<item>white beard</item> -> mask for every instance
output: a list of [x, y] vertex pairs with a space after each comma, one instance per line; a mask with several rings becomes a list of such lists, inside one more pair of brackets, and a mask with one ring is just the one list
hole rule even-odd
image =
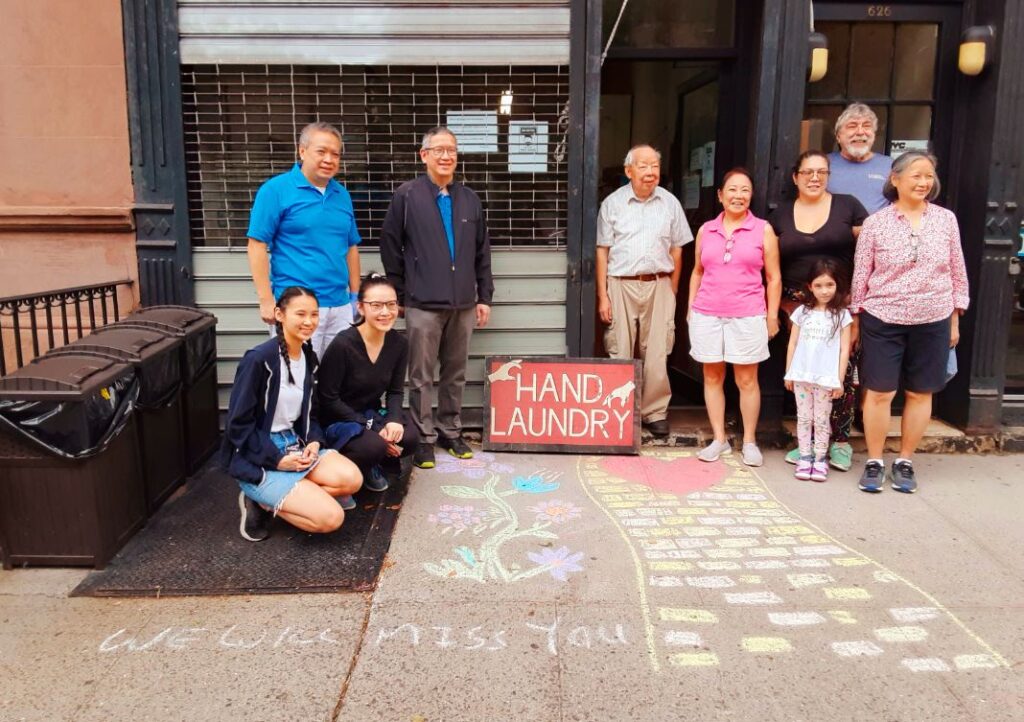
[[844, 147], [846, 154], [857, 160], [861, 160], [871, 153], [871, 150], [869, 146], [863, 145], [854, 146], [853, 144], [848, 146]]

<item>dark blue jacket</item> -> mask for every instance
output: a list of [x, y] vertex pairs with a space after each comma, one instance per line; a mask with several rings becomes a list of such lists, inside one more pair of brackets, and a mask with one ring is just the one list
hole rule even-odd
[[448, 187], [452, 205], [455, 258], [451, 257], [445, 230], [437, 204], [438, 188], [427, 175], [423, 175], [403, 184], [395, 191], [382, 226], [379, 244], [382, 261], [388, 278], [395, 284], [400, 304], [420, 309], [437, 310], [472, 308], [477, 303], [491, 305], [494, 291], [489, 237], [480, 200], [472, 190], [457, 182], [452, 182]]
[[[220, 463], [233, 478], [257, 484], [263, 480], [264, 469], [275, 469], [283, 456], [271, 439], [270, 433], [281, 383], [281, 359], [279, 342], [275, 337], [249, 350], [238, 365], [231, 393], [220, 454]], [[305, 345], [306, 371], [300, 415], [294, 425], [294, 430], [304, 443], [316, 441], [323, 444], [324, 436], [316, 418], [316, 373], [318, 366], [315, 354]]]

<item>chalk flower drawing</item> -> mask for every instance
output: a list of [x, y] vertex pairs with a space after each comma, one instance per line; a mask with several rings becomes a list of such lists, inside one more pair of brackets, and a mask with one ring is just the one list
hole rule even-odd
[[476, 451], [471, 459], [458, 460], [447, 454], [438, 455], [434, 471], [443, 474], [460, 474], [471, 479], [484, 479], [490, 472], [507, 474], [514, 472], [514, 466], [496, 461], [495, 455], [488, 452]]
[[528, 507], [528, 510], [535, 513], [537, 521], [551, 521], [557, 524], [561, 524], [580, 517], [582, 510], [571, 503], [558, 500], [544, 501], [534, 506]]
[[563, 546], [556, 549], [543, 549], [539, 552], [531, 552], [527, 554], [529, 559], [549, 571], [552, 577], [560, 581], [567, 581], [569, 573], [583, 571], [583, 567], [579, 563], [583, 556], [583, 552], [571, 553], [567, 547]]
[[[524, 569], [519, 563], [506, 566], [501, 552], [507, 543], [517, 539], [558, 540], [559, 535], [547, 529], [554, 524], [562, 524], [579, 518], [583, 510], [570, 503], [557, 500], [544, 501], [527, 508], [536, 516], [533, 525], [521, 525], [517, 511], [505, 499], [518, 494], [545, 494], [556, 490], [560, 487], [553, 472], [514, 477], [508, 488], [500, 489], [501, 479], [492, 455], [488, 454], [481, 462], [489, 477], [483, 488], [460, 485], [441, 486], [442, 492], [451, 497], [466, 500], [483, 500], [489, 505], [484, 510], [472, 505], [445, 504], [427, 518], [444, 533], [453, 530], [453, 537], [465, 531], [482, 538], [477, 549], [464, 545], [453, 548], [454, 556], [436, 563], [424, 563], [424, 570], [438, 577], [471, 579], [481, 582], [495, 580], [510, 583], [548, 573], [556, 580], [567, 581], [569, 573], [581, 571], [582, 552], [572, 553], [564, 546], [555, 549], [543, 548], [538, 552], [529, 552], [525, 555], [535, 565]], [[551, 547], [552, 541], [544, 541], [547, 547]]]
[[512, 482], [515, 489], [522, 492], [534, 494], [550, 492], [558, 489], [559, 485], [557, 482], [547, 482], [541, 477], [537, 475], [527, 477], [515, 477]]
[[442, 527], [442, 533], [454, 530], [455, 536], [468, 528], [474, 527], [484, 522], [485, 513], [477, 509], [473, 505], [462, 506], [445, 504], [440, 506], [436, 514], [432, 514], [427, 518], [430, 522]]

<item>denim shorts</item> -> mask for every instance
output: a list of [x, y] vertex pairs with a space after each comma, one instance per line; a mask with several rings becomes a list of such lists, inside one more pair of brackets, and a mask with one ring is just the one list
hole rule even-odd
[[[275, 516], [285, 499], [296, 486], [319, 462], [319, 457], [310, 467], [301, 471], [288, 471], [265, 469], [262, 481], [258, 484], [238, 480], [239, 487], [245, 495], [264, 507], [272, 509]], [[275, 445], [283, 454], [289, 446], [302, 443], [292, 429], [280, 432], [272, 432], [270, 436]], [[334, 450], [322, 448], [319, 453], [320, 458]]]

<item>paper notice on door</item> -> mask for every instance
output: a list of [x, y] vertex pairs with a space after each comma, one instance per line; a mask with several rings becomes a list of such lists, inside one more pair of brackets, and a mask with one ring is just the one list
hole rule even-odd
[[701, 166], [702, 176], [702, 187], [712, 187], [714, 184], [715, 154], [716, 143], [712, 141], [705, 143], [701, 148], [702, 152], [702, 162]]
[[928, 152], [930, 143], [928, 139], [919, 140], [894, 140], [890, 141], [889, 152], [890, 157], [894, 159], [909, 151], [917, 151]]
[[547, 156], [548, 152], [548, 123], [533, 121], [510, 121], [508, 135], [508, 169], [510, 173], [544, 173], [548, 172]]
[[482, 152], [483, 153], [498, 152], [498, 126], [497, 111], [487, 110], [471, 110], [467, 111], [448, 111], [446, 123], [448, 128], [454, 133], [458, 140], [458, 149], [460, 153]]

